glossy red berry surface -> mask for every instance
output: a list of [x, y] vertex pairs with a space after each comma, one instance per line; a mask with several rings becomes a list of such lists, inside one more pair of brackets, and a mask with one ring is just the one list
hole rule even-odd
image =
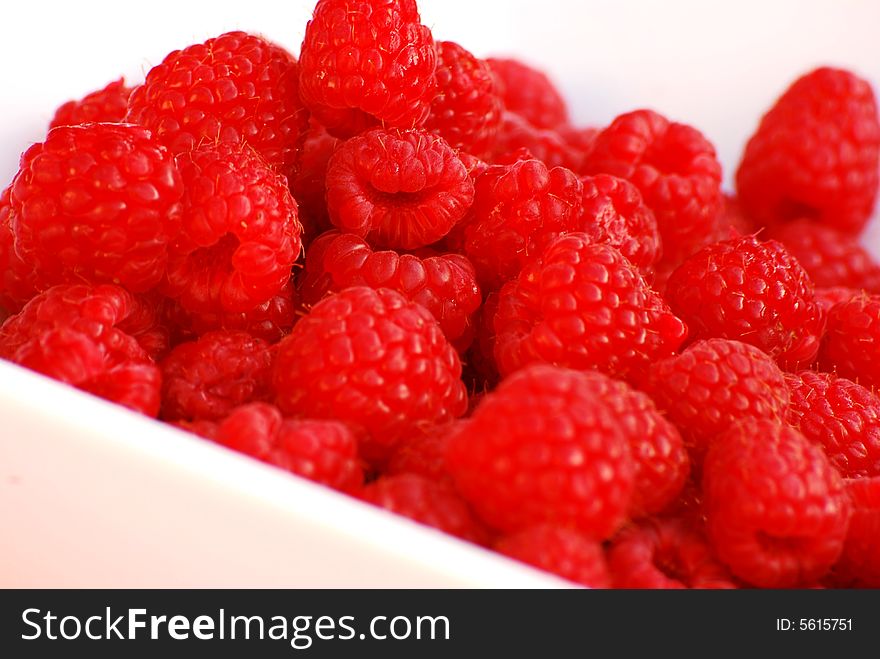
[[133, 88], [126, 85], [124, 79], [120, 78], [108, 84], [101, 89], [88, 94], [81, 99], [68, 101], [58, 108], [50, 124], [50, 128], [66, 125], [73, 125], [104, 122], [116, 123], [124, 121], [128, 108], [128, 100]]

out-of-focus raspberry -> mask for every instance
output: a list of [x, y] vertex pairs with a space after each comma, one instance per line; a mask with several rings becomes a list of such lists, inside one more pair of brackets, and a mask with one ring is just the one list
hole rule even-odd
[[719, 562], [703, 532], [695, 525], [683, 518], [651, 518], [625, 528], [613, 539], [607, 555], [615, 587], [629, 589], [731, 589], [737, 587], [729, 571]]
[[623, 523], [633, 491], [635, 470], [628, 441], [618, 422], [614, 407], [597, 396], [587, 376], [577, 371], [539, 364], [512, 375], [482, 399], [471, 417], [450, 439], [446, 459], [457, 488], [483, 520], [500, 531], [511, 533], [536, 525], [547, 524], [573, 527], [595, 541], [607, 538]]
[[307, 247], [314, 238], [332, 227], [327, 210], [326, 199], [326, 174], [330, 158], [341, 141], [327, 133], [326, 129], [313, 121], [305, 134], [302, 150], [296, 168], [296, 174], [290, 181], [290, 187], [298, 206], [299, 218], [303, 227], [303, 245]]
[[180, 156], [178, 161], [186, 190], [183, 201], [183, 221], [179, 238], [171, 249], [165, 291], [186, 309], [199, 313], [248, 312], [277, 296], [290, 278], [292, 265], [301, 251], [300, 237], [302, 228], [298, 220], [297, 207], [284, 178], [271, 170], [257, 153], [245, 145], [223, 142], [205, 146]]
[[828, 287], [830, 288], [817, 287], [815, 290], [815, 299], [817, 304], [825, 316], [830, 312], [831, 308], [840, 303], [847, 302], [856, 297], [863, 295], [864, 291], [853, 289], [846, 287]]
[[436, 481], [453, 484], [446, 466], [445, 457], [450, 438], [467, 420], [456, 420], [445, 424], [434, 425], [424, 429], [419, 429], [410, 437], [405, 438], [396, 449], [389, 459], [383, 472], [389, 475], [412, 473]]
[[349, 287], [361, 285], [393, 289], [428, 309], [434, 316], [449, 341], [460, 351], [465, 350], [473, 338], [474, 333], [473, 320], [482, 300], [474, 269], [466, 257], [458, 254], [440, 254], [422, 257], [412, 254], [399, 254], [393, 251], [375, 251], [361, 238], [353, 234], [342, 234], [337, 231], [331, 231], [318, 238], [309, 249], [300, 290], [302, 302], [306, 305], [314, 304], [328, 292], [337, 292]]
[[294, 57], [280, 47], [260, 37], [237, 31], [229, 32], [171, 53], [147, 73], [144, 84], [134, 90], [130, 98], [127, 120], [147, 127], [175, 154], [185, 153], [199, 147], [219, 143], [245, 143], [260, 154], [273, 169], [287, 176], [291, 175], [308, 121], [309, 114], [300, 101], [298, 85], [299, 68]]
[[283, 418], [279, 410], [272, 405], [256, 402], [236, 408], [218, 425], [214, 441], [262, 461], [311, 480], [348, 493], [357, 493], [363, 484], [363, 468], [359, 460], [357, 440], [351, 430], [342, 423], [332, 420], [291, 419]]
[[537, 128], [522, 117], [512, 112], [505, 112], [495, 141], [491, 161], [497, 164], [507, 164], [515, 161], [534, 158], [543, 162], [549, 167], [562, 166], [579, 173], [583, 170], [585, 154], [577, 145], [567, 141], [554, 130]]
[[11, 227], [11, 217], [10, 188], [5, 188], [0, 195], [0, 311], [4, 311], [10, 314], [16, 313], [32, 298], [39, 292], [37, 278], [32, 265], [20, 258], [15, 249], [15, 240]]
[[662, 240], [665, 263], [678, 263], [705, 244], [711, 238], [723, 201], [720, 188], [721, 169], [713, 146], [699, 131], [688, 125], [672, 122], [651, 110], [638, 110], [620, 116], [598, 134], [584, 165], [584, 173], [591, 174], [605, 173], [627, 179], [638, 187], [646, 203], [654, 212]]
[[[17, 363], [53, 378], [150, 416], [157, 416], [160, 404], [160, 371], [133, 333], [150, 330], [144, 322], [151, 314], [142, 308], [143, 302], [122, 288], [114, 285], [58, 285], [33, 298], [18, 314], [7, 319], [0, 328], [0, 357]], [[133, 320], [127, 331], [123, 329], [129, 319]]]
[[456, 152], [440, 137], [420, 130], [374, 129], [351, 139], [342, 144], [331, 157], [326, 176], [328, 210], [332, 221], [341, 230], [365, 237], [375, 245], [397, 249], [413, 249], [431, 244], [445, 236], [470, 208], [474, 197], [474, 185]]
[[648, 286], [634, 266], [615, 248], [605, 244], [594, 244], [584, 233], [571, 233], [559, 237], [548, 245], [539, 258], [524, 268], [520, 275], [501, 289], [494, 321], [495, 337], [494, 353], [500, 374], [505, 375], [532, 363], [549, 363], [579, 369], [596, 369], [624, 379], [636, 377], [653, 362], [673, 354], [687, 337], [687, 327]]
[[58, 126], [100, 122], [117, 123], [124, 121], [128, 108], [128, 100], [133, 88], [125, 85], [125, 79], [121, 78], [110, 83], [103, 88], [88, 94], [80, 100], [72, 100], [65, 103], [57, 109], [49, 127], [54, 128]]
[[826, 332], [822, 342], [819, 357], [819, 365], [822, 370], [836, 373], [840, 376], [850, 379], [865, 387], [871, 388], [880, 386], [880, 295], [871, 295], [861, 292], [855, 296], [834, 306], [828, 311]]
[[744, 420], [785, 419], [789, 402], [789, 395], [783, 373], [772, 359], [758, 348], [741, 342], [724, 339], [711, 339], [695, 342], [682, 353], [652, 364], [642, 387], [682, 433], [695, 462], [699, 464], [712, 441], [730, 427]]
[[800, 218], [808, 218], [844, 232], [858, 233], [870, 216], [877, 194], [880, 163], [880, 121], [874, 94], [869, 83], [848, 71], [826, 67], [817, 69], [801, 77], [790, 86], [762, 119], [757, 130], [748, 143], [736, 175], [738, 197], [746, 211], [763, 223], [778, 223]]
[[720, 436], [711, 444], [704, 463], [703, 482], [708, 534], [717, 555], [737, 577], [755, 586], [773, 588], [784, 588], [812, 584], [825, 575], [841, 554], [847, 534], [851, 505], [841, 477], [820, 448], [811, 443], [798, 431], [778, 421], [762, 420], [740, 423]]
[[306, 29], [300, 55], [300, 93], [303, 101], [313, 114], [334, 136], [349, 137], [377, 124], [410, 129], [424, 123], [436, 91], [435, 71], [437, 58], [434, 41], [429, 28], [422, 25], [415, 0], [319, 0]]
[[543, 525], [529, 528], [514, 534], [504, 536], [497, 541], [494, 548], [502, 554], [554, 574], [569, 581], [592, 588], [608, 588], [612, 583], [601, 545], [576, 531], [565, 527]]
[[693, 339], [718, 337], [738, 340], [757, 346], [788, 368], [808, 365], [815, 359], [823, 329], [823, 317], [814, 299], [814, 287], [808, 275], [782, 244], [772, 240], [762, 242], [752, 235], [709, 245], [686, 260], [671, 276], [666, 287], [666, 297], [671, 307], [688, 325]]
[[156, 286], [165, 274], [169, 245], [176, 237], [179, 229], [183, 184], [173, 157], [146, 129], [134, 125], [98, 123], [79, 126], [62, 126], [50, 130], [44, 142], [32, 145], [22, 156], [20, 169], [11, 188], [11, 226], [18, 252], [22, 259], [33, 264], [40, 280], [47, 285], [62, 283], [118, 283], [135, 292], [144, 292]]
[[392, 476], [384, 476], [364, 487], [360, 497], [369, 503], [471, 542], [478, 544], [488, 544], [490, 534], [484, 526], [473, 514], [465, 502], [450, 486], [413, 474], [401, 474]]
[[428, 310], [397, 292], [384, 288], [352, 287], [323, 299], [295, 325], [292, 331], [278, 346], [273, 377], [277, 403], [285, 414], [337, 419], [370, 436], [364, 440], [366, 452], [372, 455], [386, 453], [397, 443], [423, 426], [447, 421], [461, 416], [467, 408], [467, 393], [461, 380], [461, 365], [457, 354]]
[[520, 115], [537, 128], [553, 129], [566, 124], [568, 120], [568, 110], [563, 97], [545, 73], [516, 59], [504, 58], [489, 58], [487, 62], [496, 76], [506, 109]]
[[255, 401], [267, 400], [271, 397], [270, 376], [272, 353], [268, 343], [241, 331], [220, 330], [203, 334], [198, 340], [177, 345], [161, 362], [162, 376], [162, 416], [164, 420], [195, 419], [215, 420], [227, 416], [236, 406]]
[[835, 584], [848, 587], [880, 588], [880, 477], [846, 480], [846, 487], [853, 507], [853, 511], [842, 555], [833, 570], [832, 579]]
[[449, 41], [439, 41], [437, 45], [437, 95], [431, 104], [424, 128], [444, 138], [452, 147], [477, 156], [487, 156], [493, 145], [501, 125], [503, 104], [494, 75], [486, 62], [478, 58], [457, 43]]

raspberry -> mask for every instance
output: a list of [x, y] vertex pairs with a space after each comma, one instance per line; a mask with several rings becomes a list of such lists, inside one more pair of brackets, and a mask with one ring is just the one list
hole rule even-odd
[[490, 167], [476, 180], [474, 203], [470, 213], [463, 222], [463, 251], [475, 266], [481, 286], [488, 290], [495, 290], [517, 275], [524, 266], [543, 250], [547, 243], [562, 233], [583, 230], [590, 220], [583, 219], [583, 185], [574, 173], [562, 167], [549, 168], [540, 161], [531, 159]]
[[681, 518], [652, 518], [624, 528], [613, 540], [607, 556], [615, 587], [627, 589], [728, 589], [737, 588], [730, 574], [715, 556], [711, 546], [700, 530]]
[[738, 578], [758, 587], [783, 588], [811, 584], [824, 575], [840, 556], [846, 535], [850, 511], [850, 504], [842, 479], [819, 447], [812, 444], [798, 431], [777, 421], [761, 420], [739, 424], [717, 438], [710, 447], [704, 464], [703, 483], [708, 534], [718, 556]]
[[301, 249], [300, 236], [301, 230], [296, 205], [283, 177], [273, 172], [256, 152], [241, 144], [219, 143], [202, 147], [179, 157], [178, 161], [185, 186], [183, 222], [179, 238], [171, 249], [165, 293], [178, 300], [185, 309], [197, 312], [247, 312], [276, 296], [290, 278], [290, 270]]
[[846, 487], [853, 505], [853, 510], [843, 552], [834, 569], [833, 577], [836, 583], [850, 587], [880, 588], [880, 477], [846, 480]]
[[465, 167], [453, 149], [440, 137], [418, 130], [374, 129], [345, 142], [331, 157], [326, 176], [327, 204], [331, 220], [338, 228], [367, 238], [377, 245], [391, 248], [414, 249], [435, 242], [447, 234], [463, 216], [473, 202], [473, 184]]
[[565, 140], [560, 134], [553, 130], [536, 128], [521, 116], [511, 112], [505, 112], [495, 143], [491, 160], [497, 164], [506, 164], [518, 160], [539, 159], [549, 167], [563, 166], [576, 172], [582, 171], [585, 155], [581, 149]]
[[133, 88], [125, 86], [124, 79], [120, 78], [101, 89], [90, 93], [80, 100], [72, 100], [65, 103], [58, 108], [50, 124], [50, 129], [59, 126], [102, 122], [119, 123], [124, 121], [128, 107], [128, 100]]
[[15, 239], [11, 229], [12, 219], [12, 212], [10, 200], [10, 188], [5, 188], [0, 195], [0, 312], [5, 311], [11, 314], [20, 311], [24, 304], [36, 295], [38, 291], [37, 276], [32, 266], [20, 258], [15, 250], [14, 243]]
[[300, 102], [298, 87], [299, 68], [295, 59], [283, 49], [260, 37], [240, 32], [230, 32], [172, 53], [148, 72], [144, 84], [133, 92], [129, 101], [127, 120], [147, 127], [175, 154], [185, 153], [205, 144], [245, 142], [262, 156], [271, 167], [286, 175], [291, 173], [302, 136], [307, 127], [308, 113]]
[[723, 199], [722, 209], [717, 217], [716, 224], [710, 242], [716, 242], [740, 237], [758, 233], [762, 227], [746, 214], [737, 198], [732, 195], [724, 194]]
[[147, 331], [146, 319], [151, 316], [139, 300], [122, 288], [111, 285], [60, 285], [49, 289], [28, 302], [18, 314], [8, 318], [0, 328], [0, 357], [12, 361], [88, 392], [154, 417], [158, 414], [160, 402], [160, 371], [136, 338], [137, 334]]
[[499, 88], [503, 98], [505, 108], [520, 115], [535, 127], [552, 129], [568, 123], [568, 111], [564, 99], [546, 74], [518, 60], [501, 58], [490, 58], [486, 61], [497, 78]]
[[832, 307], [840, 303], [847, 302], [855, 297], [861, 296], [864, 292], [846, 287], [835, 287], [825, 288], [817, 287], [815, 290], [815, 301], [826, 318]]
[[874, 95], [868, 82], [847, 71], [822, 67], [796, 80], [763, 118], [756, 132], [749, 141], [736, 175], [737, 191], [743, 207], [758, 220], [765, 223], [776, 223], [806, 217], [848, 233], [858, 233], [869, 217], [877, 195], [880, 158], [880, 123]]
[[185, 310], [176, 302], [166, 298], [162, 306], [163, 317], [174, 335], [174, 343], [195, 339], [207, 332], [214, 330], [241, 330], [270, 343], [276, 343], [290, 331], [296, 319], [296, 304], [292, 285], [289, 281], [277, 295], [252, 310], [237, 313], [224, 311], [192, 312]]
[[581, 153], [584, 160], [587, 154], [592, 150], [595, 139], [599, 132], [598, 128], [592, 127], [578, 127], [568, 124], [559, 126], [555, 130], [562, 139], [568, 144], [570, 148]]
[[840, 376], [853, 380], [863, 386], [871, 388], [880, 386], [880, 295], [870, 295], [861, 293], [848, 300], [832, 307], [827, 315], [827, 329], [821, 345], [819, 364], [822, 370], [835, 372]]
[[364, 285], [374, 288], [384, 287], [398, 291], [407, 298], [422, 305], [432, 313], [449, 341], [460, 351], [466, 349], [473, 337], [473, 318], [482, 301], [474, 269], [466, 257], [456, 254], [433, 255], [422, 258], [411, 254], [399, 254], [393, 251], [373, 251], [363, 239], [355, 235], [332, 231], [318, 238], [309, 249], [300, 290], [303, 302], [308, 305], [316, 302], [329, 291], [339, 291], [352, 286]]
[[413, 474], [401, 474], [401, 475], [381, 477], [364, 488], [361, 497], [364, 501], [411, 519], [421, 524], [432, 527], [476, 544], [487, 544], [490, 535], [481, 523], [475, 518], [465, 502], [459, 497], [451, 487]]
[[40, 279], [48, 285], [59, 283], [118, 283], [135, 292], [147, 291], [157, 285], [165, 273], [168, 246], [178, 233], [183, 185], [173, 158], [148, 131], [138, 126], [123, 124], [89, 124], [82, 126], [63, 126], [50, 130], [44, 143], [33, 144], [22, 156], [21, 167], [11, 189], [12, 227], [18, 253], [25, 261], [33, 263]]
[[358, 492], [363, 482], [363, 469], [359, 461], [356, 436], [341, 422], [329, 420], [287, 419], [272, 405], [256, 402], [236, 408], [217, 427], [215, 439], [218, 443], [267, 463], [335, 489], [350, 493]]
[[857, 239], [830, 227], [808, 220], [797, 220], [772, 228], [769, 235], [784, 245], [789, 253], [800, 263], [816, 287], [846, 287], [866, 290], [870, 292], [880, 292], [880, 266], [866, 249], [862, 247]]
[[606, 243], [615, 247], [644, 274], [651, 273], [655, 264], [659, 261], [662, 251], [660, 238], [654, 213], [644, 204], [638, 189], [626, 180], [603, 174], [581, 178], [583, 186], [583, 205], [586, 231], [597, 242]]
[[687, 125], [673, 122], [650, 110], [638, 110], [620, 116], [598, 134], [584, 165], [586, 174], [608, 173], [629, 180], [640, 190], [645, 202], [654, 211], [662, 241], [665, 261], [676, 264], [707, 242], [711, 235], [723, 202], [720, 190], [721, 168], [712, 145], [699, 131]]
[[448, 343], [430, 312], [393, 290], [352, 287], [323, 299], [295, 325], [291, 333], [278, 346], [273, 378], [279, 407], [287, 414], [338, 419], [370, 435], [367, 448], [381, 453], [422, 426], [444, 422], [463, 415], [468, 401], [461, 377], [461, 366], [456, 352]]
[[634, 468], [629, 444], [617, 420], [614, 407], [596, 395], [588, 377], [579, 372], [540, 364], [522, 371], [506, 379], [480, 402], [469, 421], [450, 438], [447, 453], [447, 464], [458, 489], [484, 521], [501, 531], [511, 533], [542, 524], [568, 526], [579, 530], [593, 541], [607, 538], [621, 525], [630, 502], [634, 483]]
[[784, 419], [789, 405], [789, 394], [783, 373], [770, 357], [754, 346], [726, 339], [711, 339], [695, 342], [681, 354], [667, 358], [652, 365], [643, 384], [644, 389], [681, 432], [695, 461], [699, 464], [707, 448], [714, 439], [733, 425], [743, 420]]
[[803, 371], [797, 374], [787, 374], [786, 379], [791, 399], [788, 420], [791, 425], [801, 431], [807, 439], [823, 447], [834, 466], [847, 478], [880, 476], [880, 399], [871, 391], [851, 381], [831, 374]]
[[629, 509], [630, 517], [637, 517], [662, 511], [680, 495], [689, 474], [689, 459], [681, 436], [676, 428], [660, 414], [652, 400], [645, 394], [630, 388], [626, 383], [593, 371], [586, 371], [584, 381], [585, 386], [591, 390], [594, 397], [604, 401], [613, 409], [618, 424], [629, 442], [635, 469], [635, 483]]
[[813, 284], [803, 269], [781, 244], [771, 240], [762, 243], [752, 235], [709, 245], [688, 259], [674, 271], [666, 286], [666, 296], [672, 309], [687, 323], [693, 339], [719, 337], [739, 340], [757, 346], [789, 368], [810, 364], [816, 355], [823, 328], [823, 318], [815, 302]]
[[453, 433], [457, 432], [466, 421], [462, 420], [457, 420], [451, 422], [417, 430], [415, 435], [402, 441], [388, 460], [384, 473], [390, 475], [409, 473], [415, 474], [434, 481], [445, 482], [452, 486], [452, 481], [446, 466], [445, 456], [449, 443], [449, 439]]
[[298, 206], [299, 218], [303, 226], [303, 242], [305, 246], [314, 238], [332, 227], [327, 211], [325, 197], [326, 175], [330, 157], [342, 141], [328, 134], [323, 127], [312, 122], [304, 137], [302, 150], [296, 167], [297, 173], [290, 181], [290, 187]]
[[437, 56], [431, 31], [421, 23], [415, 0], [319, 0], [306, 29], [300, 57], [300, 92], [302, 100], [320, 122], [335, 136], [348, 137], [376, 124], [392, 127], [409, 128], [420, 126], [425, 120], [436, 91], [435, 69]]
[[496, 335], [494, 352], [500, 373], [505, 375], [531, 363], [545, 362], [580, 369], [596, 369], [622, 378], [635, 377], [651, 363], [674, 353], [685, 339], [688, 331], [683, 322], [671, 313], [663, 300], [649, 288], [635, 268], [612, 246], [592, 243], [584, 233], [571, 233], [558, 238], [547, 246], [541, 257], [528, 266], [501, 290], [494, 325]]
[[561, 527], [545, 525], [529, 528], [514, 534], [502, 537], [496, 543], [494, 548], [504, 555], [552, 573], [569, 581], [592, 588], [608, 588], [612, 583], [601, 545], [573, 530]]
[[228, 415], [235, 406], [250, 402], [270, 399], [270, 371], [272, 356], [269, 344], [245, 332], [220, 330], [204, 334], [196, 341], [183, 343], [175, 347], [161, 363], [163, 386], [162, 416], [164, 420], [195, 419], [216, 420]]
[[454, 148], [479, 156], [487, 155], [494, 142], [501, 125], [503, 102], [497, 89], [494, 75], [486, 62], [477, 58], [457, 43], [441, 40], [437, 45], [437, 94], [430, 106], [430, 112], [424, 124], [425, 129], [442, 137]]

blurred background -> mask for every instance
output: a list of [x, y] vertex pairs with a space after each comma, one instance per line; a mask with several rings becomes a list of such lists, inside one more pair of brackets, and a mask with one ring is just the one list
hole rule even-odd
[[[741, 0], [737, 3], [698, 0], [418, 0], [424, 23], [431, 27], [437, 39], [455, 40], [478, 55], [509, 54], [545, 68], [567, 96], [573, 119], [580, 124], [603, 126], [619, 113], [640, 107], [649, 107], [701, 129], [718, 148], [728, 185], [744, 144], [762, 113], [796, 76], [822, 63], [852, 68], [880, 89], [880, 3], [876, 0]], [[0, 184], [5, 185], [15, 173], [20, 152], [41, 137], [57, 105], [101, 86], [123, 74], [133, 84], [168, 52], [235, 28], [261, 33], [296, 53], [315, 0], [222, 0], [187, 2], [164, 0], [133, 4], [93, 0], [73, 2], [35, 0], [6, 4], [0, 24]]]

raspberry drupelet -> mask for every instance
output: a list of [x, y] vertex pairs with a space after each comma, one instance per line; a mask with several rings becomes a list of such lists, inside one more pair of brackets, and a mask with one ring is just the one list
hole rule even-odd
[[364, 237], [376, 246], [408, 250], [426, 246], [443, 238], [464, 215], [473, 203], [474, 187], [467, 170], [454, 149], [442, 138], [421, 130], [383, 129], [371, 130], [346, 141], [332, 154], [326, 176], [326, 195], [328, 211], [333, 224], [340, 229]]
[[349, 137], [377, 124], [391, 127], [414, 128], [424, 123], [436, 92], [435, 72], [437, 56], [431, 31], [421, 23], [415, 0], [319, 0], [307, 25], [300, 55], [300, 92], [302, 100], [319, 122], [337, 137]]
[[128, 101], [133, 87], [125, 86], [125, 79], [121, 78], [110, 83], [101, 89], [90, 93], [81, 99], [68, 101], [58, 108], [50, 124], [50, 128], [66, 125], [73, 125], [104, 122], [117, 123], [124, 121], [128, 108]]

